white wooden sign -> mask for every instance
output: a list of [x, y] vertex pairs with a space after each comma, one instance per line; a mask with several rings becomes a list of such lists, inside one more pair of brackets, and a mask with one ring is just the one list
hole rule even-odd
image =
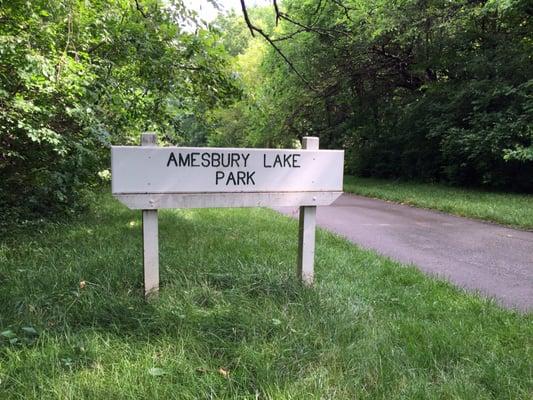
[[[343, 171], [343, 151], [331, 150], [290, 150], [254, 149], [199, 148], [116, 146], [112, 148], [112, 193], [131, 208], [143, 209], [158, 208], [221, 207], [235, 207], [285, 205], [322, 205], [329, 204], [342, 193]], [[236, 196], [229, 196], [224, 194], [239, 194]], [[211, 196], [205, 194], [218, 194]]]
[[143, 210], [143, 229], [145, 294], [157, 292], [159, 285], [158, 228], [157, 208], [245, 207], [268, 206], [300, 206], [298, 275], [307, 284], [313, 283], [313, 274], [316, 206], [330, 204], [342, 194], [344, 152], [337, 150], [318, 150], [318, 138], [304, 137], [301, 150], [285, 149], [253, 149], [157, 147], [155, 134], [142, 134], [141, 146], [111, 146], [112, 193], [117, 199], [130, 208]]

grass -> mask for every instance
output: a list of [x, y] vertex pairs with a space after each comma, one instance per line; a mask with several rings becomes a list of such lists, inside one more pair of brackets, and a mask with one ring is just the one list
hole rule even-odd
[[377, 198], [424, 208], [433, 209], [461, 216], [485, 220], [523, 229], [533, 230], [533, 195], [482, 191], [473, 189], [467, 189], [445, 186], [441, 184], [428, 184], [346, 176], [344, 180], [344, 191], [369, 197]]
[[160, 212], [161, 296], [150, 302], [142, 301], [141, 232], [139, 213], [126, 209], [104, 195], [90, 214], [71, 224], [50, 224], [38, 231], [3, 238], [0, 247], [0, 399], [192, 399], [205, 398], [254, 399], [530, 399], [533, 392], [532, 363], [533, 317], [504, 309], [487, 300], [459, 291], [447, 283], [426, 277], [412, 267], [404, 266], [357, 247], [325, 231], [317, 232], [316, 285], [311, 290], [298, 284], [294, 277], [297, 243], [297, 223], [272, 211], [259, 209], [183, 210]]

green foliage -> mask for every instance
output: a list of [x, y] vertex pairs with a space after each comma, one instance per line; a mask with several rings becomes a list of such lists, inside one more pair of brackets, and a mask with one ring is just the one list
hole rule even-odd
[[176, 143], [205, 142], [206, 127], [200, 123], [208, 110], [239, 94], [228, 68], [227, 55], [215, 32], [199, 26], [196, 33], [191, 32], [197, 23], [195, 15], [186, 9], [181, 1], [85, 0], [38, 1], [2, 0], [0, 10], [0, 210], [6, 219], [29, 218], [59, 211], [73, 211], [79, 206], [83, 194], [98, 183], [98, 171], [108, 167], [109, 144], [137, 143], [140, 131], [155, 130], [163, 133], [163, 140]]
[[215, 22], [215, 26], [219, 29], [222, 34], [222, 43], [231, 56], [236, 56], [245, 52], [249, 44], [251, 37], [242, 17], [231, 10], [228, 14], [219, 16]]
[[[293, 65], [289, 66], [271, 46], [267, 47], [260, 60], [253, 60], [259, 67], [254, 86], [245, 87], [254, 94], [246, 96], [251, 112], [242, 115], [259, 128], [254, 141], [280, 143], [311, 134], [320, 136], [322, 146], [347, 149], [349, 172], [367, 176], [419, 179], [466, 185], [481, 185], [527, 191], [533, 190], [533, 104], [531, 59], [533, 55], [531, 8], [526, 0], [498, 1], [467, 1], [445, 2], [440, 0], [372, 1], [307, 1], [287, 0], [281, 3], [281, 11], [292, 20], [280, 19], [278, 26], [267, 31]], [[263, 99], [270, 109], [257, 105], [256, 96]], [[264, 12], [265, 18], [273, 24], [274, 15]], [[246, 52], [251, 52], [255, 42], [251, 41]], [[304, 79], [296, 77], [295, 68]]]
[[[221, 28], [223, 42], [232, 52], [237, 53], [233, 60], [233, 67], [241, 85], [243, 95], [241, 100], [217, 109], [211, 115], [213, 129], [208, 138], [208, 143], [213, 146], [289, 147], [293, 145], [295, 136], [287, 135], [285, 131], [286, 125], [283, 113], [279, 113], [280, 108], [286, 109], [294, 106], [293, 98], [287, 97], [277, 97], [273, 87], [281, 82], [278, 75], [266, 73], [262, 64], [267, 62], [265, 55], [269, 49], [268, 45], [259, 37], [252, 38], [241, 16], [231, 14], [217, 18], [216, 25]], [[265, 31], [271, 33], [274, 29], [274, 15], [271, 7], [257, 7], [249, 10], [253, 23]], [[246, 42], [247, 47], [243, 46], [242, 35], [248, 38]], [[231, 27], [229, 31], [225, 27]]]
[[393, 201], [418, 207], [433, 209], [465, 217], [476, 218], [507, 225], [522, 229], [533, 230], [533, 195], [513, 193], [494, 192], [488, 191], [453, 187], [435, 183], [427, 183], [396, 181], [371, 178], [364, 178], [352, 176], [344, 176], [344, 191], [370, 197]]

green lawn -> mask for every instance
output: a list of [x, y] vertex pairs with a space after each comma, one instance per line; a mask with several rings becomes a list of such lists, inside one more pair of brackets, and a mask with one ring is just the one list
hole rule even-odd
[[344, 180], [344, 191], [370, 197], [378, 198], [420, 207], [434, 209], [461, 216], [481, 219], [524, 229], [533, 229], [533, 195], [526, 195], [483, 191], [471, 189], [464, 189], [436, 184], [425, 184], [346, 176]]
[[316, 271], [317, 284], [310, 290], [299, 285], [294, 277], [297, 243], [297, 222], [265, 209], [162, 211], [160, 218], [161, 271], [162, 285], [160, 297], [148, 304], [141, 299], [141, 230], [139, 213], [128, 210], [104, 195], [86, 217], [67, 225], [51, 224], [37, 231], [1, 238], [0, 251], [0, 399], [267, 399], [530, 399], [533, 392], [532, 363], [533, 317], [502, 309], [493, 303], [462, 292], [441, 281], [428, 278], [413, 269], [359, 249], [341, 238], [320, 230], [317, 236]]

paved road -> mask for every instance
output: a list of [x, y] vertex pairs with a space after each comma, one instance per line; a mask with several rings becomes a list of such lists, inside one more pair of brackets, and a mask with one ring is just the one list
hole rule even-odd
[[[510, 229], [499, 225], [481, 222], [437, 212], [351, 195], [344, 194], [331, 206], [319, 207], [317, 211], [317, 221], [318, 225], [343, 236], [363, 247], [374, 249], [380, 253], [405, 263], [413, 263], [423, 271], [445, 278], [461, 287], [478, 291], [483, 294], [495, 298], [502, 304], [509, 307], [529, 311], [533, 310], [533, 232]], [[298, 216], [298, 210], [294, 208], [278, 208], [277, 210], [287, 215]]]

